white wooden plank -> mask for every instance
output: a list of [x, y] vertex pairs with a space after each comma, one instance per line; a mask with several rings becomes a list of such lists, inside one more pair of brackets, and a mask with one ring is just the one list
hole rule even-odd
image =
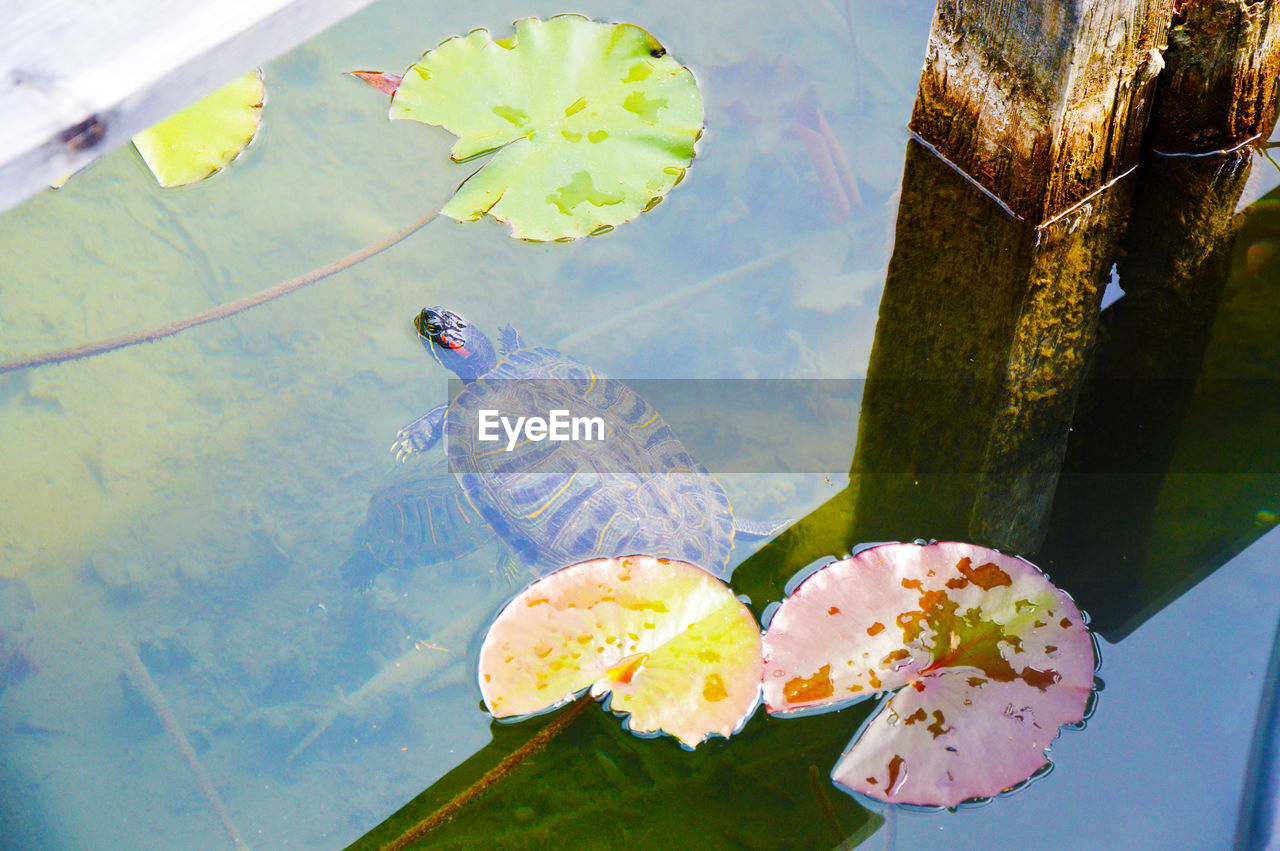
[[250, 69], [264, 63], [322, 31], [368, 4], [369, 0], [113, 0], [0, 0], [0, 171], [0, 212], [130, 139], [134, 135]]

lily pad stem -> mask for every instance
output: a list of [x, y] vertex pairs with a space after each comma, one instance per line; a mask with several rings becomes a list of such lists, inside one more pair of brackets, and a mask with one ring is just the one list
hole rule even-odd
[[744, 263], [731, 269], [720, 272], [679, 290], [673, 290], [658, 298], [642, 302], [632, 309], [616, 314], [610, 318], [589, 328], [575, 332], [561, 339], [555, 346], [561, 349], [571, 349], [586, 340], [606, 333], [620, 327], [628, 326], [643, 316], [661, 311], [667, 307], [706, 291], [742, 275], [770, 266], [795, 252], [799, 246], [792, 245], [767, 255]]
[[331, 276], [382, 252], [404, 240], [433, 220], [440, 210], [439, 205], [415, 221], [380, 241], [364, 247], [336, 261], [229, 303], [149, 329], [12, 360], [0, 363], [0, 374], [95, 356], [127, 347], [168, 337], [190, 328], [229, 317], [286, 295]]
[[519, 748], [514, 751], [470, 786], [437, 809], [432, 814], [404, 832], [397, 839], [383, 847], [382, 851], [401, 851], [412, 846], [432, 830], [449, 820], [464, 806], [487, 791], [527, 758], [541, 749], [580, 715], [594, 700], [589, 691]]
[[834, 841], [838, 844], [844, 840], [846, 836], [840, 823], [826, 789], [828, 783], [821, 775], [817, 766], [810, 764], [809, 769], [809, 779], [812, 790], [827, 821], [836, 837]]

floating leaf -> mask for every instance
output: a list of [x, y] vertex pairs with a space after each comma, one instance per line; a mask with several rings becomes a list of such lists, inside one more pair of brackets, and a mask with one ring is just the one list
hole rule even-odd
[[480, 684], [485, 703], [495, 718], [524, 716], [560, 706], [589, 686], [596, 697], [611, 692], [610, 707], [616, 712], [629, 714], [629, 728], [636, 733], [666, 732], [692, 748], [713, 733], [728, 737], [741, 726], [757, 705], [761, 670], [760, 629], [750, 613], [717, 578], [690, 563], [639, 555], [581, 562], [536, 581], [504, 608], [489, 631], [480, 652]]
[[691, 161], [703, 121], [703, 104], [692, 73], [666, 54], [664, 48], [644, 30], [633, 25], [597, 23], [570, 14], [546, 20], [527, 18], [516, 23], [516, 36], [493, 41], [485, 29], [446, 41], [405, 72], [392, 100], [389, 116], [442, 126], [459, 137], [451, 152], [458, 163], [496, 151], [494, 158], [465, 181], [441, 212], [460, 221], [473, 221], [487, 214], [511, 225], [513, 237], [531, 240], [570, 239], [603, 231], [631, 219], [653, 206], [680, 181]]
[[261, 70], [253, 70], [176, 114], [133, 137], [133, 144], [162, 187], [171, 187], [189, 184], [211, 176], [232, 161], [251, 141], [259, 125], [264, 96]]
[[346, 74], [357, 78], [374, 88], [388, 95], [394, 95], [402, 80], [400, 76], [382, 72], [366, 71], [351, 71]]
[[1095, 657], [1092, 640], [1074, 603], [1028, 562], [981, 547], [958, 543], [881, 545], [829, 565], [808, 578], [778, 609], [765, 636], [764, 699], [771, 714], [842, 705], [875, 693], [896, 690], [842, 756], [831, 775], [839, 786], [894, 803], [953, 806], [971, 798], [993, 796], [1029, 778], [1048, 763], [1045, 752], [1061, 725], [1082, 721], [1092, 688]]

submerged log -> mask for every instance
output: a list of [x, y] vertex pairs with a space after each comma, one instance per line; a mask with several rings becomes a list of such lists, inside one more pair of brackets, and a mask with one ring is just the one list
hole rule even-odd
[[155, 714], [179, 754], [191, 772], [202, 795], [221, 824], [234, 848], [243, 850], [248, 848], [209, 776], [163, 694], [140, 659], [131, 642], [122, 635], [117, 635], [116, 644], [124, 664], [124, 676]]

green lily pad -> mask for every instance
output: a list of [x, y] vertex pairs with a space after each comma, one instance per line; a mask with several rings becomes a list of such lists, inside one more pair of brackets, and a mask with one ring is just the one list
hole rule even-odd
[[264, 96], [261, 70], [255, 69], [183, 110], [133, 137], [135, 147], [161, 186], [168, 187], [184, 185], [207, 178], [228, 164], [245, 149], [255, 134], [259, 125]]
[[649, 33], [635, 25], [598, 23], [568, 14], [547, 20], [525, 19], [517, 22], [515, 36], [494, 41], [485, 29], [445, 41], [406, 72], [391, 100], [390, 117], [442, 126], [459, 137], [450, 154], [459, 163], [496, 151], [495, 157], [463, 183], [441, 212], [460, 221], [474, 221], [487, 214], [510, 225], [512, 237], [535, 241], [566, 240], [609, 230], [652, 207], [683, 178], [703, 126], [703, 103], [692, 73], [675, 61]]

